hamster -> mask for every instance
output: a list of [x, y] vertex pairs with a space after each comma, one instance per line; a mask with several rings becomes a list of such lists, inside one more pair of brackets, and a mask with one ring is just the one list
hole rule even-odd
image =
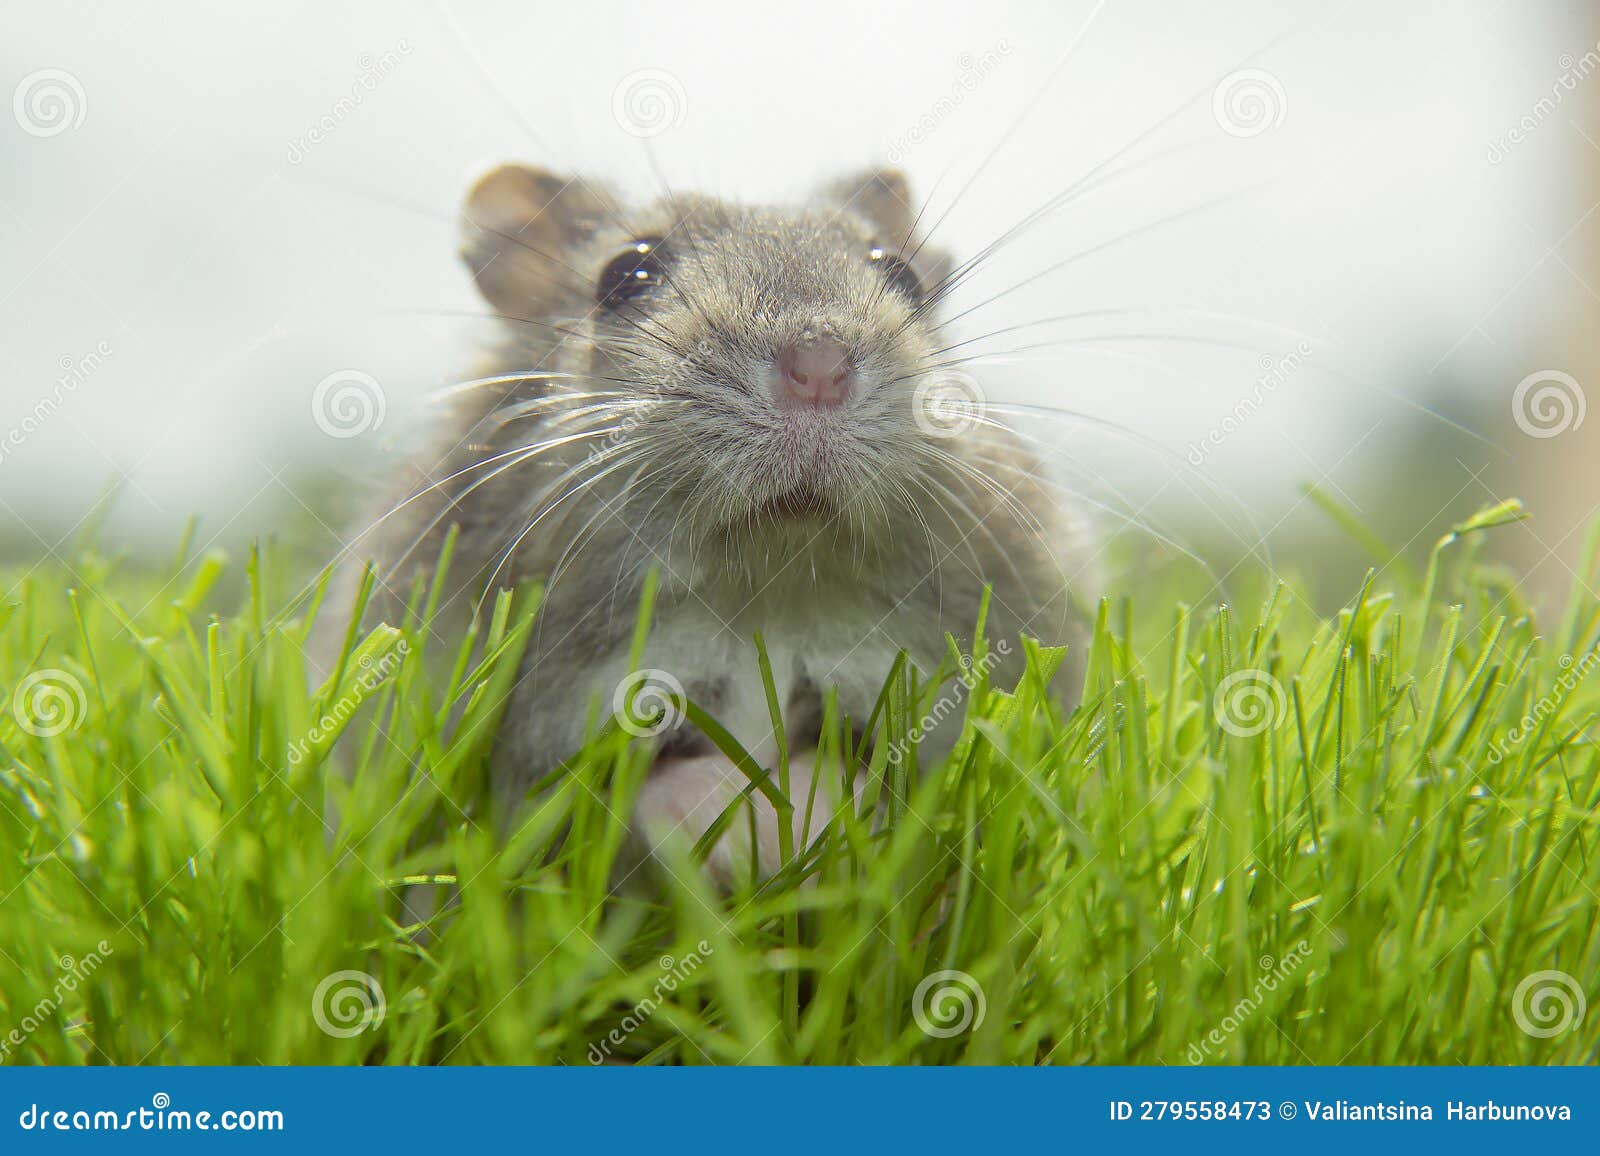
[[[481, 379], [453, 390], [446, 413], [358, 545], [381, 580], [369, 617], [398, 622], [412, 580], [432, 575], [451, 526], [458, 528], [441, 622], [463, 621], [493, 590], [539, 580], [547, 589], [491, 758], [496, 797], [508, 809], [582, 744], [597, 701], [603, 717], [631, 693], [682, 693], [717, 719], [766, 767], [778, 751], [752, 636], [763, 634], [788, 733], [798, 825], [827, 692], [857, 724], [867, 719], [899, 651], [927, 674], [947, 655], [946, 633], [969, 645], [987, 586], [992, 592], [985, 634], [1009, 655], [991, 673], [1001, 686], [1021, 671], [1021, 633], [1057, 644], [1080, 634], [1067, 579], [1088, 562], [1083, 525], [1061, 506], [1026, 438], [983, 412], [980, 386], [942, 365], [937, 306], [951, 284], [950, 265], [919, 238], [903, 175], [879, 170], [829, 183], [793, 207], [753, 207], [682, 195], [628, 207], [592, 183], [517, 164], [494, 169], [472, 188], [463, 211], [463, 257], [504, 334]], [[677, 717], [664, 733], [630, 828], [644, 854], [699, 837], [748, 780]], [[776, 819], [761, 799], [754, 845], [746, 823], [733, 823], [707, 867], [716, 878], [776, 868]], [[660, 582], [639, 676], [631, 677], [630, 652], [641, 594], [652, 570]], [[924, 748], [948, 749], [955, 726], [932, 727]], [[809, 834], [824, 822], [838, 792], [825, 785]]]

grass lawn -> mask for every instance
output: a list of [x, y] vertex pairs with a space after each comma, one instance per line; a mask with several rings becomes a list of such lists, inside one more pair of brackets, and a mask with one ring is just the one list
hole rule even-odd
[[[1592, 732], [1600, 702], [1596, 553], [1559, 621], [1533, 621], [1504, 573], [1480, 559], [1511, 506], [1486, 511], [1436, 548], [1423, 572], [1385, 564], [1334, 618], [1320, 619], [1285, 585], [1224, 608], [1135, 589], [1103, 606], [1088, 652], [1085, 705], [1063, 719], [1042, 690], [1061, 653], [1034, 646], [1020, 686], [987, 686], [980, 660], [954, 691], [895, 672], [863, 748], [829, 736], [822, 762], [860, 768], [885, 819], [849, 816], [774, 879], [719, 897], [682, 861], [648, 885], [609, 894], [629, 803], [647, 767], [645, 747], [609, 720], [510, 834], [481, 824], [486, 752], [536, 596], [505, 599], [445, 685], [429, 634], [404, 623], [358, 641], [334, 686], [307, 686], [301, 650], [316, 597], [294, 599], [292, 566], [252, 557], [243, 608], [217, 592], [225, 564], [205, 557], [176, 576], [141, 573], [85, 549], [66, 566], [7, 575], [0, 643], [0, 1055], [5, 1062], [92, 1063], [1576, 1063], [1600, 1057], [1600, 968], [1600, 765]], [[942, 694], [966, 713], [965, 735], [946, 763], [909, 777], [891, 759]], [[425, 935], [407, 923], [406, 885], [431, 880], [452, 886]], [[778, 791], [780, 766], [755, 789]]]

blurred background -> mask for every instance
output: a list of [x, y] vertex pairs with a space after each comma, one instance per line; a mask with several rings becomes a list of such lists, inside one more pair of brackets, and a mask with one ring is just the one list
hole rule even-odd
[[952, 298], [948, 312], [986, 399], [1062, 410], [1028, 418], [1029, 432], [1062, 446], [1075, 493], [1152, 544], [1169, 532], [1224, 569], [1245, 552], [1309, 574], [1328, 596], [1343, 598], [1372, 558], [1305, 495], [1308, 486], [1347, 509], [1391, 549], [1425, 550], [1454, 520], [1497, 497], [1522, 496], [1535, 516], [1498, 539], [1509, 560], [1547, 595], [1570, 584], [1600, 485], [1600, 417], [1583, 418], [1600, 369], [1600, 10], [1591, 3], [1020, 3], [977, 4], [493, 3], [10, 5], [0, 46], [0, 185], [0, 546], [11, 561], [47, 557], [88, 527], [133, 552], [168, 557], [196, 514], [194, 549], [283, 532], [331, 554], [349, 493], [384, 470], [419, 397], [473, 374], [473, 352], [494, 334], [456, 256], [455, 209], [474, 175], [508, 158], [590, 175], [641, 201], [683, 187], [756, 200], [800, 197], [832, 174], [888, 162], [908, 172], [939, 246], [967, 258], [1054, 199], [1070, 198], [1007, 241]]

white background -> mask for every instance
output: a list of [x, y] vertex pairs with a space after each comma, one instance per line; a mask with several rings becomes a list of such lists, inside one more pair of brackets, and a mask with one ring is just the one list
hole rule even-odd
[[[1589, 76], [1540, 114], [1568, 63], [1596, 49], [1600, 20], [1582, 3], [1109, 3], [1083, 32], [1094, 3], [684, 3], [8, 5], [0, 38], [0, 97], [42, 68], [66, 70], [82, 91], [72, 128], [42, 137], [0, 112], [0, 430], [18, 427], [70, 360], [104, 343], [113, 351], [61, 408], [0, 457], [0, 515], [14, 556], [51, 548], [113, 488], [108, 533], [168, 547], [189, 514], [202, 514], [202, 535], [235, 544], [327, 506], [326, 477], [359, 477], [404, 422], [408, 399], [471, 374], [471, 351], [488, 333], [454, 253], [454, 210], [473, 175], [505, 158], [598, 176], [643, 199], [670, 185], [767, 200], [799, 196], [828, 174], [898, 158], [937, 222], [936, 241], [963, 257], [1135, 140], [1125, 160], [1164, 155], [1009, 246], [951, 306], [961, 310], [1087, 248], [1226, 195], [1232, 199], [1102, 249], [971, 314], [960, 326], [982, 351], [1115, 331], [1106, 317], [1009, 336], [993, 331], [1057, 314], [1117, 308], [1153, 311], [1116, 322], [1124, 333], [1205, 335], [1230, 344], [1143, 339], [1059, 347], [973, 366], [991, 397], [1047, 402], [1115, 421], [1181, 455], [1250, 393], [1262, 358], [1288, 354], [1303, 331], [1320, 351], [1201, 467], [1291, 544], [1306, 521], [1298, 486], [1317, 481], [1381, 525], [1406, 503], [1407, 445], [1420, 437], [1449, 483], [1389, 532], [1430, 542], [1451, 515], [1513, 488], [1545, 504], [1521, 548], [1534, 561], [1551, 546], [1568, 559], [1597, 480], [1592, 423], [1551, 439], [1527, 438], [1511, 419], [1511, 391], [1524, 375], [1547, 367], [1592, 377], [1600, 159], [1600, 76]], [[360, 439], [330, 439], [310, 419], [315, 383], [345, 367], [374, 375], [390, 405], [383, 428]], [[1230, 136], [1213, 113], [1215, 87], [1241, 68], [1268, 71], [1281, 94], [1267, 132]], [[643, 141], [613, 115], [618, 84], [640, 69], [665, 71], [674, 124]], [[1107, 441], [1097, 464], [1136, 505], [1168, 488], [1176, 459]], [[387, 53], [398, 61], [316, 145], [305, 140]], [[1481, 444], [1395, 399], [1415, 401], [1483, 433]], [[1494, 148], [1525, 117], [1535, 118], [1522, 143]]]

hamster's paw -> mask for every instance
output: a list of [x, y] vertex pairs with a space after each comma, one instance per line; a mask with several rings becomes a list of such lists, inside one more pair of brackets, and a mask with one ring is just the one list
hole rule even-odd
[[[749, 785], [749, 779], [721, 752], [703, 755], [664, 758], [653, 768], [636, 802], [633, 829], [652, 858], [661, 861], [668, 846], [685, 855]], [[780, 866], [779, 816], [765, 795], [751, 791], [745, 809], [728, 824], [703, 865], [707, 875], [717, 887], [730, 891], [740, 881], [771, 876]], [[794, 754], [790, 760], [789, 783], [794, 812], [792, 817], [793, 845], [798, 851], [815, 840], [831, 819], [843, 793], [843, 785], [831, 776], [824, 776], [813, 793], [815, 751]], [[749, 812], [755, 813], [753, 839]]]

